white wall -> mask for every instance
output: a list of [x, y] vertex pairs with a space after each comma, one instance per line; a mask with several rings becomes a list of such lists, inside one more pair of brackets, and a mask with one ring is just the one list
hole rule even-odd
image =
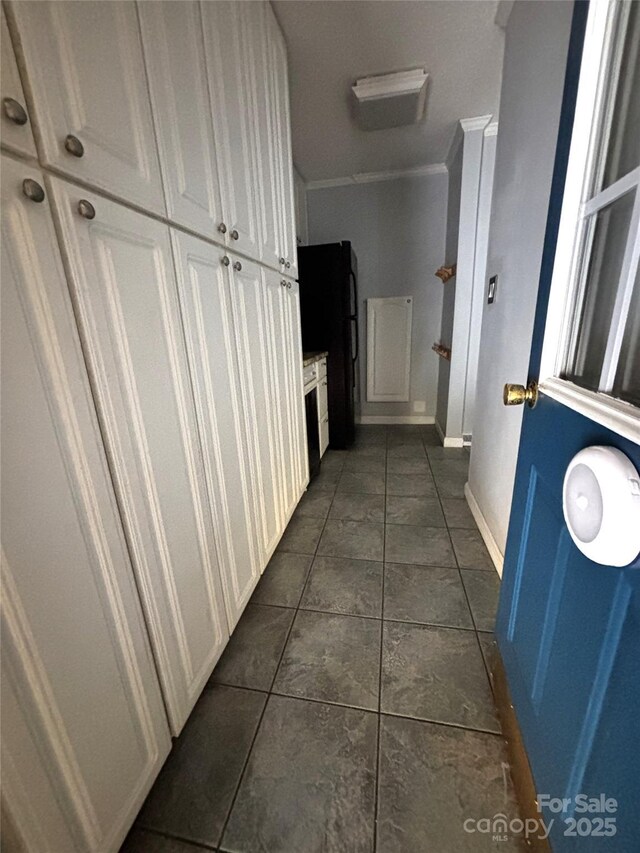
[[304, 180], [294, 165], [293, 171], [294, 185], [294, 193], [296, 224], [296, 229], [297, 245], [305, 245], [309, 242], [308, 237], [308, 219], [306, 193], [306, 186]]
[[[430, 347], [439, 338], [442, 307], [442, 283], [433, 275], [444, 259], [448, 177], [446, 173], [308, 190], [309, 243], [318, 243], [351, 240], [358, 259], [359, 283], [361, 416], [435, 418], [439, 359]], [[410, 401], [405, 403], [366, 403], [366, 298], [403, 295], [414, 296], [411, 365]]]
[[487, 525], [486, 537], [492, 537], [499, 551], [504, 554], [523, 409], [502, 406], [502, 389], [505, 382], [526, 382], [539, 276], [558, 127], [573, 3], [567, 2], [536, 2], [532, 0], [518, 0], [514, 5], [507, 27], [488, 259], [486, 276], [499, 275], [497, 299], [493, 305], [484, 304], [475, 413], [469, 480], [469, 488]]

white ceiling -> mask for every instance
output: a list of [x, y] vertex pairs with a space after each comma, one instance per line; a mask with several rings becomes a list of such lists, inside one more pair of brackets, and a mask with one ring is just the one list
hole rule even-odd
[[[445, 160], [458, 119], [498, 113], [504, 33], [494, 22], [496, 0], [274, 0], [273, 5], [286, 37], [289, 57], [294, 162], [306, 181], [346, 177], [358, 173], [403, 170], [441, 163]], [[350, 88], [358, 77], [423, 66], [429, 75], [425, 118], [417, 125], [374, 131], [360, 131], [351, 113]]]

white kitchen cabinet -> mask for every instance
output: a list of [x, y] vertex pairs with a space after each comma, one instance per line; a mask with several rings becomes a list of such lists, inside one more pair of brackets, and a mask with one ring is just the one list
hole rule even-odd
[[231, 303], [231, 281], [224, 263], [225, 251], [194, 237], [172, 229], [172, 238], [180, 298], [204, 455], [205, 468], [213, 507], [218, 555], [230, 628], [235, 626], [260, 576], [260, 538], [257, 534], [249, 458]]
[[287, 286], [288, 282], [278, 273], [272, 270], [263, 269], [263, 296], [269, 331], [269, 352], [271, 396], [277, 403], [274, 415], [279, 458], [281, 499], [283, 516], [283, 527], [287, 523], [299, 499], [298, 466], [296, 458], [298, 440], [296, 426], [294, 397], [296, 390], [291, 370], [291, 360], [284, 351], [290, 337], [289, 300]]
[[23, 180], [36, 182], [26, 187], [35, 200], [45, 181], [37, 170], [2, 156], [2, 357], [3, 373], [2, 452], [2, 584], [3, 588], [2, 689], [2, 738], [3, 831], [10, 824], [17, 849], [35, 853], [116, 853], [170, 749], [170, 736], [102, 442], [46, 194], [39, 202], [23, 195]]
[[33, 111], [39, 132], [43, 164], [158, 214], [165, 214], [161, 179], [136, 8], [135, 3], [57, 0], [53, 2], [17, 2], [9, 4], [8, 9], [17, 24], [33, 99]]
[[267, 3], [246, 3], [246, 8], [250, 26], [250, 41], [253, 47], [251, 64], [254, 113], [258, 159], [258, 195], [260, 247], [259, 259], [268, 266], [280, 271], [282, 254], [280, 218], [280, 191], [278, 127], [278, 117], [276, 111], [275, 77], [272, 60], [270, 20], [271, 8]]
[[287, 359], [290, 377], [290, 404], [292, 413], [294, 454], [294, 480], [297, 490], [296, 503], [308, 485], [309, 477], [303, 381], [303, 361], [301, 331], [299, 285], [295, 280], [285, 279], [286, 283], [285, 317], [287, 332], [281, 357]]
[[258, 179], [255, 127], [255, 109], [252, 97], [253, 52], [248, 9], [249, 4], [232, 0], [205, 1], [201, 3], [203, 31], [211, 105], [214, 127], [227, 244], [234, 249], [256, 259], [260, 258]]
[[178, 734], [229, 637], [218, 565], [182, 329], [168, 226], [55, 178], [50, 179], [68, 259], [69, 275], [113, 476], [128, 537], [173, 732]]
[[286, 275], [296, 279], [298, 274], [293, 168], [291, 140], [288, 71], [286, 45], [278, 23], [270, 6], [267, 15], [269, 45], [273, 78], [274, 109], [279, 181], [279, 228], [280, 234], [279, 247], [284, 263], [281, 268]]
[[237, 355], [245, 430], [248, 440], [248, 455], [252, 476], [252, 486], [258, 535], [261, 541], [261, 569], [265, 567], [284, 530], [280, 500], [277, 442], [274, 410], [279, 403], [270, 394], [269, 375], [273, 368], [269, 359], [269, 331], [264, 299], [261, 269], [257, 264], [233, 257], [227, 269], [230, 279], [230, 297], [235, 335], [235, 350]]
[[27, 157], [36, 157], [36, 149], [26, 101], [3, 7], [0, 10], [1, 19], [0, 24], [1, 43], [0, 48], [0, 82], [2, 102], [2, 113], [0, 121], [0, 140], [3, 146]]
[[209, 98], [199, 4], [190, 2], [148, 2], [138, 2], [142, 34], [160, 156], [168, 218], [204, 236], [224, 241], [223, 234], [226, 227], [223, 222], [213, 126]]

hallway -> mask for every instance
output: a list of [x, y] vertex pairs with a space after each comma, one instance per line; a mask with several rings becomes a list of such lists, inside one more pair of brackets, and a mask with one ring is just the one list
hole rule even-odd
[[488, 666], [499, 581], [464, 498], [468, 451], [443, 449], [432, 426], [361, 427], [352, 450], [328, 452], [320, 473], [303, 498], [211, 678], [155, 784], [123, 849], [127, 853], [191, 853], [200, 848], [227, 851], [381, 851], [469, 851], [517, 848], [517, 841], [494, 843], [490, 834], [464, 832], [464, 820], [518, 815], [505, 766], [506, 754], [492, 700]]

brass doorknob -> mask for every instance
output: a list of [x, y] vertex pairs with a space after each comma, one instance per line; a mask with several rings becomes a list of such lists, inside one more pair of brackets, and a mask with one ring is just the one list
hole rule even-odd
[[505, 406], [521, 405], [526, 402], [529, 407], [533, 408], [537, 402], [538, 396], [538, 383], [532, 380], [525, 389], [524, 385], [508, 383], [504, 385], [503, 394], [503, 402]]

